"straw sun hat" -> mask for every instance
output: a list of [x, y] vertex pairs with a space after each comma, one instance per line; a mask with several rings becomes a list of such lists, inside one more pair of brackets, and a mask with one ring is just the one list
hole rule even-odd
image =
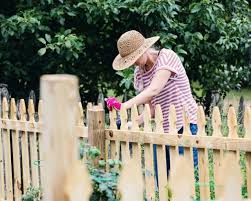
[[114, 60], [112, 65], [115, 70], [122, 70], [127, 68], [131, 66], [136, 62], [139, 57], [145, 53], [147, 49], [151, 47], [159, 38], [159, 36], [157, 36], [149, 38], [145, 38], [142, 34], [137, 31], [133, 30], [131, 30], [121, 35], [117, 42], [117, 46], [119, 53]]

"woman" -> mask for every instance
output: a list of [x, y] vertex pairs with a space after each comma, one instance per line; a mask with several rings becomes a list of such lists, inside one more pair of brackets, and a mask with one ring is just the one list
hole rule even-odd
[[[157, 50], [150, 47], [160, 38], [157, 36], [149, 38], [144, 38], [142, 34], [134, 30], [131, 30], [121, 35], [117, 43], [119, 54], [113, 61], [113, 68], [116, 70], [122, 70], [134, 65], [135, 67], [134, 78], [135, 76], [134, 84], [135, 88], [139, 93], [138, 95], [122, 104], [127, 109], [131, 108], [135, 103], [137, 105], [149, 103], [150, 105], [152, 115], [154, 115], [154, 109], [157, 104], [160, 104], [162, 111], [164, 120], [163, 123], [165, 133], [169, 133], [169, 109], [172, 104], [175, 106], [177, 119], [177, 129], [179, 133], [183, 133], [183, 119], [182, 117], [183, 107], [186, 107], [186, 112], [190, 120], [190, 128], [193, 135], [197, 134], [197, 105], [192, 96], [189, 80], [181, 61], [176, 53], [169, 49], [165, 49]], [[120, 109], [121, 103], [114, 98], [107, 98], [107, 105], [109, 109], [114, 108], [118, 110]], [[157, 173], [157, 165], [156, 146], [154, 146], [155, 170]], [[167, 149], [167, 164], [169, 170], [169, 153]], [[197, 153], [195, 150], [195, 158], [194, 162], [197, 166]], [[139, 117], [139, 123], [141, 123], [143, 118]], [[180, 148], [180, 153], [182, 153], [184, 149]]]

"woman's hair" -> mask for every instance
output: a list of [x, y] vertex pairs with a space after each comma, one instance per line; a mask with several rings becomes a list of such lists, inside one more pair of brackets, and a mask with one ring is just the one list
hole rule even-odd
[[156, 54], [154, 55], [158, 54], [160, 49], [155, 46], [150, 47], [147, 51], [147, 52], [151, 54]]

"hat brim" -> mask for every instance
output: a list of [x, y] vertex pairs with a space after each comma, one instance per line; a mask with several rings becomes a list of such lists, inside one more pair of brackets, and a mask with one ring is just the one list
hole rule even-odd
[[159, 40], [159, 36], [154, 36], [156, 37], [153, 37], [145, 39], [144, 44], [139, 48], [130, 54], [124, 57], [122, 57], [119, 55], [116, 56], [114, 60], [112, 65], [114, 70], [120, 71], [118, 70], [123, 70], [131, 66], [137, 61], [139, 57], [143, 55], [146, 51], [148, 49], [157, 41]]

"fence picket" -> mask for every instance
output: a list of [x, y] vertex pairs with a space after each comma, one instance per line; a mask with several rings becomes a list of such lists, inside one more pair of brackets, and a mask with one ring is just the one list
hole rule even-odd
[[122, 201], [143, 201], [143, 179], [141, 167], [136, 161], [137, 160], [129, 159], [125, 165], [124, 166], [120, 175], [119, 181], [118, 184], [118, 188], [122, 195], [121, 200]]
[[[169, 131], [170, 135], [177, 135], [177, 130], [176, 126], [177, 120], [175, 106], [173, 105], [171, 105], [169, 111]], [[175, 160], [178, 155], [178, 146], [169, 146], [170, 160], [170, 170], [172, 170], [173, 166], [174, 163], [175, 165]]]
[[[20, 159], [19, 155], [20, 155], [19, 134], [19, 132], [17, 128], [16, 130], [12, 130], [12, 134], [13, 152], [13, 160], [14, 178], [14, 194], [15, 200], [21, 200], [22, 191], [21, 190], [21, 172]], [[10, 115], [10, 119], [14, 121], [16, 121], [17, 120], [16, 115], [16, 105], [15, 100], [13, 97], [11, 100]]]
[[[208, 149], [206, 148], [199, 148], [198, 151], [198, 164], [199, 174], [200, 192], [200, 199], [203, 200], [210, 200], [210, 195], [209, 176], [209, 172], [208, 153]], [[200, 106], [198, 108], [198, 116], [197, 120], [198, 128], [198, 136], [206, 136], [205, 127], [206, 124], [206, 120], [203, 108], [204, 107]]]
[[[146, 195], [146, 199], [151, 200], [155, 200], [154, 179], [154, 175], [155, 175], [154, 171], [153, 160], [153, 144], [144, 144], [145, 163], [145, 175]], [[144, 131], [147, 132], [152, 132], [151, 123], [151, 115], [150, 108], [148, 104], [146, 104], [144, 110]]]
[[172, 172], [171, 170], [168, 184], [169, 182], [170, 189], [172, 193], [171, 194], [171, 199], [169, 200], [176, 201], [186, 201], [193, 200], [190, 198], [194, 195], [193, 190], [191, 185], [191, 181], [193, 177], [193, 169], [191, 166], [187, 166], [187, 164], [191, 162], [190, 161], [187, 157], [181, 155], [177, 157], [174, 164], [173, 165]]
[[[186, 111], [187, 111], [187, 109], [184, 105], [183, 110], [183, 135], [187, 135], [191, 136], [192, 134], [190, 128], [190, 121]], [[194, 164], [193, 159], [193, 148], [191, 147], [184, 147], [184, 157], [186, 157], [187, 158], [189, 162], [188, 162], [187, 166], [191, 166], [190, 167], [188, 167], [193, 169]], [[190, 181], [190, 184], [192, 188], [193, 198], [195, 198], [196, 197], [195, 192], [195, 178], [193, 173], [193, 176]]]
[[[3, 135], [3, 139], [5, 151], [4, 150], [5, 166], [6, 186], [7, 200], [13, 200], [13, 196], [12, 175], [12, 170], [11, 151], [10, 132], [10, 130], [8, 129], [3, 129], [2, 133]], [[9, 108], [8, 104], [7, 99], [5, 96], [3, 99], [2, 105], [3, 119], [9, 119]]]
[[[251, 152], [246, 152], [246, 167], [247, 183], [247, 188], [248, 198], [250, 198], [251, 200]], [[245, 110], [244, 122], [245, 132], [245, 138], [247, 139], [251, 139], [251, 109], [250, 107], [246, 107]]]
[[221, 168], [221, 179], [223, 184], [223, 188], [222, 201], [242, 201], [241, 188], [241, 179], [240, 166], [237, 160], [236, 159], [236, 154], [233, 152], [229, 152], [224, 156], [223, 163], [223, 164]]
[[[223, 155], [223, 150], [213, 150], [213, 154], [214, 170], [214, 179], [215, 187], [214, 185], [215, 193], [215, 198], [218, 199], [221, 197], [222, 193], [222, 184], [220, 178], [220, 169], [222, 165]], [[221, 126], [222, 125], [220, 112], [218, 107], [214, 107], [213, 109], [212, 120], [213, 132], [212, 136], [217, 137], [222, 137]]]
[[[25, 193], [27, 189], [30, 185], [30, 176], [29, 159], [28, 142], [28, 134], [26, 130], [26, 128], [23, 128], [24, 131], [20, 131], [21, 133], [21, 140], [22, 158], [23, 178], [23, 185], [24, 191]], [[21, 99], [20, 102], [20, 110], [19, 108], [20, 114], [20, 120], [23, 121], [27, 121], [27, 119], [26, 108], [24, 99]]]
[[[129, 149], [129, 141], [122, 141], [121, 144], [121, 148], [122, 162], [125, 163], [129, 160], [130, 156]], [[127, 115], [127, 111], [123, 106], [123, 104], [120, 110], [121, 127], [121, 130], [128, 130], [127, 122], [128, 118]]]
[[87, 105], [86, 116], [86, 123], [88, 123], [88, 110], [92, 109], [93, 108], [93, 104], [90, 102], [89, 101]]
[[[39, 166], [37, 167], [39, 167], [40, 179], [40, 184], [43, 188], [44, 184], [46, 174], [45, 176], [44, 172], [43, 165], [45, 157], [43, 152], [42, 149], [41, 137], [41, 133], [38, 133], [38, 143], [39, 151], [38, 155], [39, 163], [38, 161]], [[42, 123], [43, 105], [43, 101], [41, 100], [39, 100], [38, 107], [38, 115], [39, 123]]]
[[135, 131], [139, 131], [139, 125], [137, 120], [138, 116], [138, 110], [136, 105], [134, 105], [131, 110], [131, 116], [132, 126], [131, 130]]
[[[142, 159], [141, 150], [141, 144], [139, 143], [132, 143], [132, 160], [134, 160], [133, 163], [139, 163], [137, 164], [140, 168], [141, 166], [141, 157]], [[134, 131], [139, 131], [139, 127], [137, 119], [138, 117], [138, 110], [136, 105], [134, 105], [131, 109], [131, 117], [132, 125], [131, 130]]]
[[[238, 138], [238, 134], [237, 131], [238, 127], [237, 118], [235, 110], [233, 106], [232, 105], [229, 109], [228, 114], [228, 122], [227, 122], [229, 130], [228, 137], [231, 138]], [[241, 151], [238, 150], [234, 151], [236, 155], [236, 159], [239, 163], [240, 161], [240, 152]]]
[[[5, 175], [4, 166], [4, 155], [3, 157], [4, 151], [4, 145], [3, 136], [2, 121], [0, 121], [1, 130], [0, 137], [0, 200], [4, 200], [5, 198], [5, 188], [4, 173]], [[0, 113], [1, 118], [2, 118], [2, 114]]]
[[[116, 145], [120, 143], [117, 141], [110, 141], [110, 145], [111, 159], [119, 159], [119, 152], [117, 152]], [[109, 112], [110, 128], [111, 129], [116, 129], [117, 127], [116, 123], [117, 115], [115, 110], [113, 110]]]
[[111, 159], [115, 159], [116, 153], [115, 145], [115, 141], [110, 141], [110, 157]]
[[[157, 145], [157, 155], [158, 173], [159, 192], [159, 197], [160, 201], [165, 201], [168, 199], [167, 196], [167, 175], [166, 156], [166, 150], [165, 145]], [[160, 105], [157, 105], [155, 109], [155, 119], [156, 127], [155, 132], [160, 133], [164, 133], [163, 124], [163, 117]]]
[[[0, 123], [1, 127], [0, 140], [0, 200], [5, 200], [6, 198], [5, 185], [5, 181], [4, 174], [5, 176], [5, 171], [4, 162], [5, 164], [4, 157], [5, 148], [4, 143], [4, 139], [2, 125], [2, 120]], [[2, 112], [1, 111], [0, 115], [2, 119]], [[0, 110], [2, 111], [2, 109]]]
[[[105, 140], [105, 160], [107, 163], [109, 159], [109, 155], [110, 141], [109, 140]], [[109, 165], [110, 164], [106, 163], [106, 168], [105, 166], [107, 172], [109, 169]]]
[[[128, 129], [127, 112], [123, 107], [120, 112], [121, 124], [121, 130], [118, 130], [116, 122], [117, 118], [116, 111], [110, 112], [110, 130], [106, 128], [106, 135], [108, 139], [105, 139], [105, 161], [109, 157], [113, 159], [120, 159], [122, 154], [123, 168], [128, 170], [133, 174], [131, 183], [135, 185], [137, 178], [142, 173], [135, 173], [135, 166], [139, 169], [143, 166], [145, 173], [144, 179], [147, 200], [155, 200], [156, 195], [155, 192], [156, 187], [153, 158], [153, 144], [156, 144], [157, 153], [158, 171], [159, 200], [162, 201], [170, 200], [175, 201], [191, 200], [191, 196], [195, 198], [195, 185], [193, 167], [193, 157], [192, 146], [196, 143], [198, 143], [199, 180], [200, 184], [200, 200], [210, 200], [209, 171], [208, 150], [214, 147], [213, 154], [215, 186], [215, 196], [217, 201], [241, 201], [241, 178], [240, 167], [238, 164], [240, 156], [239, 149], [248, 150], [250, 151], [249, 147], [251, 136], [251, 107], [245, 109], [244, 121], [245, 135], [244, 139], [239, 139], [237, 131], [238, 127], [235, 111], [233, 107], [229, 108], [227, 121], [229, 133], [227, 138], [223, 137], [221, 130], [221, 116], [218, 107], [213, 108], [212, 124], [213, 128], [212, 140], [207, 134], [205, 130], [206, 121], [204, 112], [201, 106], [198, 107], [198, 133], [196, 137], [191, 135], [189, 119], [184, 110], [183, 116], [184, 120], [184, 131], [183, 136], [177, 136], [175, 107], [172, 105], [169, 110], [169, 133], [168, 137], [164, 134], [161, 108], [158, 104], [155, 109], [155, 128], [153, 132], [150, 108], [147, 104], [144, 113], [144, 132], [140, 129], [137, 121], [138, 115], [138, 111], [135, 104], [131, 110], [131, 115], [132, 127]], [[15, 100], [11, 98], [10, 111], [6, 98], [3, 99], [3, 116], [0, 122], [1, 133], [0, 136], [0, 200], [21, 200], [22, 190], [26, 191], [30, 184], [35, 187], [39, 187], [39, 180], [42, 176], [42, 187], [47, 186], [43, 181], [45, 173], [45, 164], [42, 149], [45, 149], [44, 144], [40, 143], [42, 123], [42, 101], [39, 101], [39, 106], [38, 110], [39, 118], [39, 122], [35, 122], [34, 116], [35, 112], [32, 100], [29, 101], [28, 110], [26, 111], [25, 102], [21, 99], [20, 106], [20, 120], [17, 120], [17, 116]], [[68, 201], [77, 199], [85, 192], [78, 185], [85, 185], [84, 178], [81, 172], [83, 170], [78, 166], [72, 166], [65, 178], [66, 184], [63, 189]], [[143, 189], [131, 187], [127, 181], [128, 188], [124, 187], [122, 194], [127, 193], [129, 197], [122, 196], [122, 199], [138, 200], [142, 201]], [[251, 152], [246, 151], [246, 159], [247, 193], [249, 200], [251, 197]], [[82, 105], [79, 102], [76, 112], [75, 124], [79, 130], [84, 126], [84, 117]], [[171, 170], [168, 181], [167, 182], [166, 152], [165, 141], [166, 139], [173, 145], [169, 147], [170, 156]], [[185, 146], [185, 156], [179, 156], [178, 151], [179, 141]], [[34, 166], [34, 162], [42, 160], [42, 171], [40, 172], [40, 167]], [[176, 168], [177, 161], [184, 162], [181, 168]], [[167, 189], [171, 186], [172, 194], [172, 198]], [[21, 133], [21, 147], [19, 143], [19, 137]], [[144, 149], [141, 150], [141, 143], [144, 143]], [[22, 149], [22, 161], [19, 156]], [[175, 176], [175, 182], [170, 180]], [[225, 152], [225, 149], [230, 149], [231, 151]], [[124, 168], [129, 164], [129, 168]], [[125, 179], [130, 179], [128, 175]], [[81, 199], [86, 199], [83, 195]], [[28, 115], [29, 119], [27, 120], [27, 111]], [[185, 143], [188, 142], [190, 147]], [[144, 157], [140, 155], [144, 153]], [[142, 165], [143, 158], [145, 160]], [[167, 184], [171, 184], [167, 188]], [[46, 157], [48, 160], [48, 153]]]
[[[83, 185], [84, 181], [80, 182], [82, 179], [83, 171], [81, 174], [81, 166], [78, 162], [78, 156], [76, 147], [77, 143], [75, 134], [76, 130], [77, 115], [78, 87], [77, 85], [78, 81], [75, 76], [67, 75], [46, 75], [41, 78], [41, 96], [44, 102], [43, 115], [43, 122], [46, 126], [43, 128], [42, 143], [42, 150], [45, 154], [46, 158], [45, 157], [44, 169], [46, 177], [44, 177], [43, 196], [43, 201], [54, 201], [58, 200], [63, 201], [71, 201], [69, 200], [79, 201], [83, 199], [83, 188], [85, 189]], [[75, 165], [77, 163], [77, 169], [75, 172]], [[98, 119], [96, 123], [97, 123], [102, 120]], [[77, 192], [76, 196], [72, 194]], [[77, 184], [79, 188], [75, 188]], [[70, 176], [70, 182], [68, 179]], [[79, 181], [81, 185], [78, 185]]]
[[160, 105], [156, 105], [155, 112], [155, 119], [156, 127], [155, 132], [160, 133], [164, 133], [163, 122], [164, 121], [162, 112], [161, 107]]
[[[38, 160], [38, 149], [37, 136], [36, 132], [29, 132], [30, 146], [30, 158], [31, 162], [32, 180], [32, 186], [37, 187], [39, 187], [39, 180], [38, 167], [36, 164], [36, 163]], [[35, 109], [34, 104], [32, 99], [30, 99], [28, 103], [28, 110], [29, 118], [29, 122], [33, 124], [33, 128], [34, 127], [35, 117]]]
[[230, 108], [229, 106], [228, 117], [227, 125], [228, 123], [229, 132], [228, 137], [233, 138], [238, 138], [237, 129], [237, 119], [234, 107], [232, 106]]
[[116, 122], [117, 114], [116, 116], [116, 112], [117, 111], [113, 110], [109, 112], [110, 125], [110, 129], [116, 129], [117, 127]]

